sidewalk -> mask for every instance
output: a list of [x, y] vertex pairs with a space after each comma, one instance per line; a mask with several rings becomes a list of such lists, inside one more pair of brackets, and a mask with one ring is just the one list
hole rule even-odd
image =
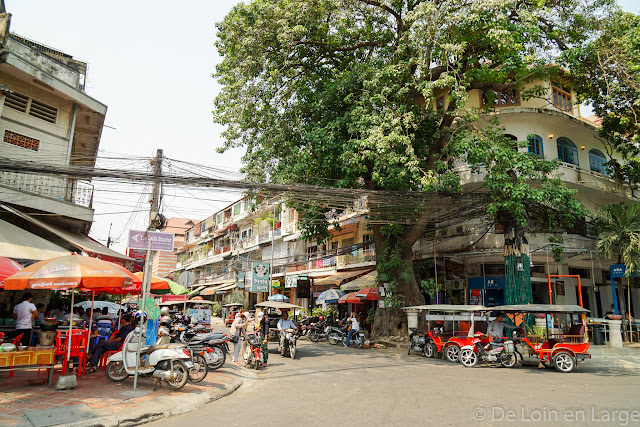
[[[221, 369], [210, 371], [205, 380], [197, 384], [188, 383], [181, 390], [173, 391], [165, 384], [153, 391], [154, 380], [150, 378], [139, 378], [137, 392], [132, 391], [133, 380], [131, 377], [121, 383], [110, 382], [102, 371], [80, 377], [76, 389], [57, 391], [47, 388], [46, 384], [34, 386], [28, 384], [28, 379], [39, 378], [46, 379], [46, 369], [37, 376], [37, 370], [29, 371], [15, 371], [13, 378], [9, 379], [6, 371], [0, 373], [0, 426], [13, 426], [44, 427], [56, 425], [79, 426], [132, 426], [173, 415], [192, 411], [208, 403], [228, 395], [240, 387], [245, 379], [254, 374], [227, 362]], [[60, 372], [56, 370], [54, 374], [54, 385]]]

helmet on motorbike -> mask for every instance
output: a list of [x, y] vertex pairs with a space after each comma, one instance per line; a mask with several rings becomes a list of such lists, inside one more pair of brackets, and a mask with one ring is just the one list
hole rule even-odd
[[[143, 313], [142, 310], [138, 310], [135, 314], [135, 319], [138, 320], [143, 317]], [[147, 317], [147, 313], [145, 311], [144, 316], [145, 317]]]
[[170, 327], [172, 323], [171, 317], [167, 315], [165, 315], [160, 318], [160, 325], [168, 327]]
[[161, 316], [169, 316], [170, 314], [170, 312], [169, 307], [165, 307], [167, 306], [163, 307], [162, 307], [160, 311]]

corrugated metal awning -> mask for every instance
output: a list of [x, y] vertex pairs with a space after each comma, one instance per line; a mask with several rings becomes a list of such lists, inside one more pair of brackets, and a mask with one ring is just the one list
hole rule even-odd
[[366, 287], [372, 287], [376, 286], [377, 271], [374, 270], [352, 281], [340, 286], [341, 291], [357, 291]]
[[355, 270], [340, 272], [330, 276], [322, 278], [323, 279], [314, 280], [314, 286], [331, 285], [340, 286], [342, 283], [363, 275], [371, 271], [370, 267], [367, 269], [363, 269]]
[[232, 283], [225, 283], [220, 285], [214, 286], [208, 288], [204, 290], [204, 295], [211, 295], [215, 294], [220, 291], [224, 291], [232, 289], [236, 287], [236, 284], [234, 280]]
[[0, 256], [14, 259], [39, 261], [71, 254], [69, 250], [63, 248], [49, 241], [20, 228], [10, 223], [0, 220]]
[[2, 208], [34, 224], [47, 231], [56, 235], [82, 251], [116, 258], [129, 261], [135, 261], [134, 259], [115, 251], [85, 235], [69, 231], [55, 225], [49, 224], [36, 218], [22, 212], [14, 208], [1, 204], [0, 205]]

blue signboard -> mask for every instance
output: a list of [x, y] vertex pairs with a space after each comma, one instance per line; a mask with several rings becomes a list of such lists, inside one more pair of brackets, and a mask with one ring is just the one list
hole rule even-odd
[[474, 277], [468, 279], [468, 289], [505, 289], [505, 276], [486, 276], [484, 277]]
[[[610, 277], [612, 288], [612, 296], [614, 308], [614, 312], [616, 315], [620, 315], [618, 303], [617, 292], [614, 280], [616, 278], [621, 278], [627, 276], [626, 271], [626, 266], [623, 264], [616, 264], [610, 266]], [[627, 275], [630, 277], [640, 277], [640, 272], [631, 272]]]

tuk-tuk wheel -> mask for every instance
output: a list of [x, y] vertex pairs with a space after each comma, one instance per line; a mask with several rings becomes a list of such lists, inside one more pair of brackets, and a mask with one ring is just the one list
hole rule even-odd
[[557, 371], [564, 373], [569, 373], [576, 369], [577, 361], [575, 357], [570, 354], [566, 352], [560, 352], [553, 357], [553, 365]]
[[459, 360], [460, 348], [456, 345], [451, 344], [453, 345], [449, 345], [444, 348], [444, 353], [447, 360], [453, 363], [457, 363]]
[[424, 348], [424, 356], [428, 358], [433, 358], [436, 356], [437, 350], [435, 344], [431, 343], [427, 343]]

